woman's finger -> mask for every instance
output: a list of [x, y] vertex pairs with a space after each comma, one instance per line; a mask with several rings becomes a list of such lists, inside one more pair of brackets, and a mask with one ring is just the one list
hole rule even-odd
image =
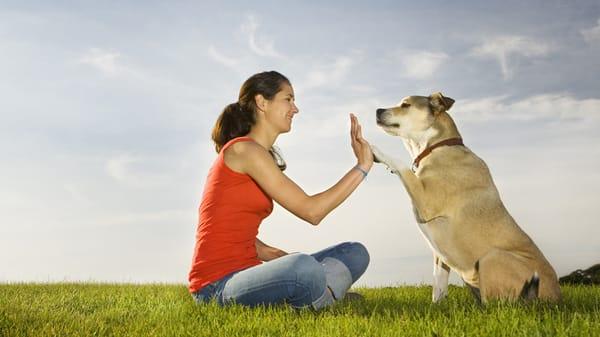
[[350, 132], [351, 138], [353, 137], [354, 129], [354, 122], [352, 116], [352, 114], [349, 114], [351, 125]]
[[362, 127], [358, 121], [358, 118], [357, 121], [357, 131], [356, 136], [357, 140], [363, 140], [362, 131]]
[[363, 139], [362, 135], [362, 131], [361, 131], [362, 129], [360, 124], [358, 124], [357, 131], [357, 138], [358, 140], [362, 140]]
[[352, 140], [356, 139], [357, 125], [356, 119], [354, 115], [352, 114], [350, 114], [351, 122], [351, 136]]

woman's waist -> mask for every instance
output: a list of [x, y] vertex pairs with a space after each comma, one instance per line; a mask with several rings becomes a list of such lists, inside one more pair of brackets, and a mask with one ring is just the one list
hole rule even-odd
[[255, 258], [257, 255], [255, 244], [256, 237], [251, 238], [251, 239], [238, 242], [228, 242], [217, 240], [212, 240], [208, 238], [198, 240], [195, 249], [195, 262], [202, 263], [217, 263], [235, 260]]
[[255, 257], [254, 258], [250, 258], [234, 260], [220, 261], [211, 261], [201, 262], [193, 264], [189, 274], [189, 281], [190, 283], [189, 288], [190, 292], [195, 292], [208, 285], [220, 280], [222, 278], [235, 272], [261, 264], [261, 261]]

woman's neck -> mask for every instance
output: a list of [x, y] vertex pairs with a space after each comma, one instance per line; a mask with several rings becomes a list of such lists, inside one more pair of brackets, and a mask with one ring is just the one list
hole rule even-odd
[[271, 149], [277, 138], [278, 134], [264, 128], [257, 124], [256, 124], [246, 136], [252, 138], [256, 142], [262, 146], [267, 150]]

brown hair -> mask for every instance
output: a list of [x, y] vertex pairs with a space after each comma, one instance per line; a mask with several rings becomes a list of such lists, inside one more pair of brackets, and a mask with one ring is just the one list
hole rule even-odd
[[243, 84], [240, 90], [238, 101], [230, 104], [225, 107], [219, 116], [212, 130], [212, 139], [215, 145], [215, 150], [219, 153], [222, 147], [230, 140], [237, 137], [243, 136], [249, 133], [251, 128], [256, 123], [256, 110], [257, 110], [255, 98], [257, 95], [261, 95], [266, 99], [271, 100], [280, 91], [283, 84], [291, 85], [289, 80], [283, 75], [275, 71], [268, 71], [255, 74], [246, 80]]

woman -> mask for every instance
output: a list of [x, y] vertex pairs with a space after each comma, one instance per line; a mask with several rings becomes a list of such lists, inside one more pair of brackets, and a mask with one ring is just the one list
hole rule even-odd
[[208, 175], [200, 207], [195, 249], [189, 279], [189, 290], [198, 303], [214, 299], [220, 304], [237, 303], [250, 306], [286, 303], [296, 308], [307, 307], [319, 309], [343, 298], [350, 287], [365, 271], [370, 257], [362, 244], [346, 242], [311, 255], [298, 253], [290, 254], [261, 242], [256, 236], [261, 221], [271, 213], [274, 200], [296, 216], [316, 226], [323, 218], [346, 199], [362, 181], [373, 164], [373, 156], [367, 141], [363, 139], [360, 126], [355, 116], [351, 115], [351, 144], [358, 162], [334, 186], [321, 193], [309, 196], [282, 172], [286, 165], [272, 145], [280, 134], [290, 131], [293, 118], [299, 111], [295, 104], [293, 88], [286, 77], [274, 71], [253, 74], [241, 87], [238, 102], [228, 105], [219, 116], [212, 134], [218, 156]]

